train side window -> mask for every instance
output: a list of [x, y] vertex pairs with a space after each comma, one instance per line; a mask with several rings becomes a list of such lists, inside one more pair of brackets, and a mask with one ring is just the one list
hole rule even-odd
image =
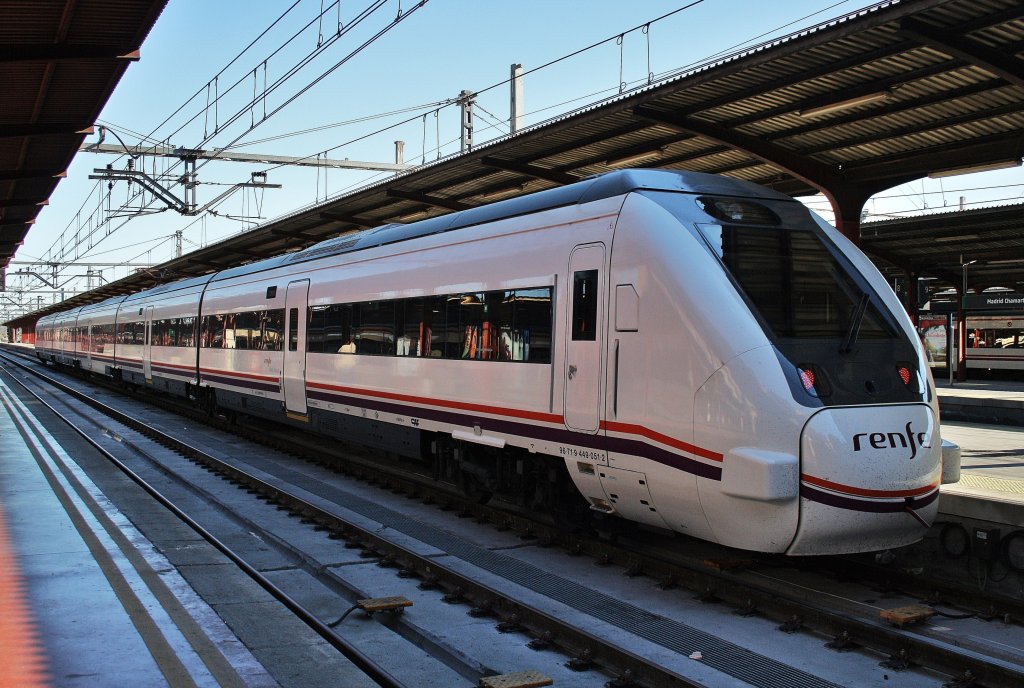
[[262, 346], [263, 350], [272, 351], [282, 351], [283, 347], [284, 313], [284, 308], [272, 309], [265, 312], [263, 318], [263, 331]]
[[254, 311], [248, 311], [236, 314], [235, 329], [235, 347], [238, 349], [262, 349], [260, 323], [260, 312]]
[[180, 319], [181, 326], [178, 345], [186, 347], [194, 347], [196, 338], [196, 319], [192, 316]]
[[333, 306], [323, 305], [317, 305], [309, 307], [307, 325], [307, 338], [306, 349], [308, 353], [322, 353], [325, 351], [332, 351], [332, 349], [325, 349], [325, 336], [327, 321], [327, 312]]
[[297, 351], [298, 339], [298, 322], [299, 312], [298, 308], [290, 308], [288, 316], [288, 351]]
[[357, 353], [375, 355], [395, 355], [395, 332], [394, 301], [372, 301], [359, 304], [359, 321], [358, 326], [355, 330], [355, 341]]
[[406, 320], [410, 300], [406, 299], [392, 301], [394, 312], [394, 334], [395, 346], [394, 355], [401, 356], [409, 356], [414, 343], [415, 342], [406, 335]]
[[515, 291], [514, 314], [511, 347], [511, 360], [535, 363], [551, 363], [552, 304], [550, 287], [531, 289], [520, 289]]
[[236, 349], [236, 320], [237, 314], [230, 313], [224, 315], [223, 341], [222, 348], [227, 349]]
[[437, 347], [442, 353], [442, 357], [448, 359], [460, 359], [463, 348], [459, 317], [460, 313], [461, 295], [447, 295], [445, 299], [445, 304], [442, 318], [437, 328], [440, 334]]
[[424, 334], [426, 334], [426, 340], [429, 344], [430, 313], [426, 298], [410, 298], [405, 301], [402, 327], [399, 331], [399, 337], [396, 348], [398, 356], [424, 356]]
[[444, 343], [446, 310], [448, 299], [443, 295], [435, 295], [422, 298], [423, 306], [422, 318], [417, 329], [420, 355], [424, 357], [438, 358], [444, 356]]
[[[468, 293], [462, 295], [460, 300], [459, 315], [461, 342], [461, 351], [459, 357], [463, 359], [478, 359], [486, 357], [490, 352], [488, 345], [490, 332], [489, 323], [484, 323], [485, 305], [485, 295], [481, 293]], [[484, 324], [488, 325], [485, 332]]]
[[575, 272], [573, 282], [573, 298], [572, 341], [596, 341], [596, 335], [598, 270], [587, 270]]

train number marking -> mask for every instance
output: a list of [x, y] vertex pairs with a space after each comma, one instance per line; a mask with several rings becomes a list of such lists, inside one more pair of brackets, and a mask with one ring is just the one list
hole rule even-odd
[[559, 454], [566, 457], [586, 459], [596, 461], [603, 461], [604, 457], [603, 453], [598, 451], [590, 449], [559, 445]]

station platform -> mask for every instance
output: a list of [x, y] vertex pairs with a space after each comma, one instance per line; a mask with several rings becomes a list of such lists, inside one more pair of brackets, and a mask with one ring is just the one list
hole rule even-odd
[[951, 383], [947, 380], [936, 379], [936, 388], [943, 422], [949, 420], [1024, 427], [1024, 382], [987, 380], [957, 382]]
[[0, 378], [0, 686], [31, 688], [38, 686], [266, 686], [277, 685], [210, 607], [199, 597], [170, 564], [101, 493], [20, 398]]

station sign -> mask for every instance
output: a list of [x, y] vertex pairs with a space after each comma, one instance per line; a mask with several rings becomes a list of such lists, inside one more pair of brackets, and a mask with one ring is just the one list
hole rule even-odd
[[969, 311], [980, 310], [1008, 310], [1013, 311], [1017, 310], [1024, 311], [1024, 294], [1013, 292], [992, 292], [994, 293], [968, 294], [964, 297], [964, 309]]

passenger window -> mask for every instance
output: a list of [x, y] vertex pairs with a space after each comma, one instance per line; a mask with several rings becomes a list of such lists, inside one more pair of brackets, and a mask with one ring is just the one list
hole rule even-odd
[[520, 289], [515, 292], [514, 311], [514, 327], [511, 339], [511, 360], [539, 363], [551, 363], [551, 334], [552, 322], [551, 287], [533, 289]]
[[356, 353], [375, 355], [393, 355], [395, 351], [394, 331], [395, 323], [393, 301], [376, 301], [360, 303], [359, 316], [359, 323], [355, 333]]
[[485, 295], [480, 293], [463, 294], [460, 301], [459, 315], [462, 349], [459, 357], [463, 359], [478, 359], [485, 358], [490, 352], [489, 341], [484, 342], [489, 332], [489, 326], [485, 329]]
[[281, 351], [283, 347], [284, 309], [272, 309], [265, 312], [263, 326], [263, 349], [269, 351]]
[[307, 353], [321, 353], [325, 351], [325, 336], [327, 317], [327, 313], [331, 306], [313, 306], [309, 308], [307, 326]]
[[[426, 299], [420, 298], [412, 298], [405, 301], [404, 305], [403, 324], [397, 344], [397, 354], [401, 356], [424, 356], [424, 340], [429, 344], [430, 312]], [[426, 332], [426, 340], [423, 338]]]
[[587, 270], [575, 272], [573, 282], [573, 322], [571, 338], [575, 341], [596, 341], [596, 335], [598, 270]]
[[289, 342], [288, 347], [289, 351], [297, 351], [298, 337], [298, 319], [299, 313], [298, 308], [291, 308], [289, 311], [288, 322]]

